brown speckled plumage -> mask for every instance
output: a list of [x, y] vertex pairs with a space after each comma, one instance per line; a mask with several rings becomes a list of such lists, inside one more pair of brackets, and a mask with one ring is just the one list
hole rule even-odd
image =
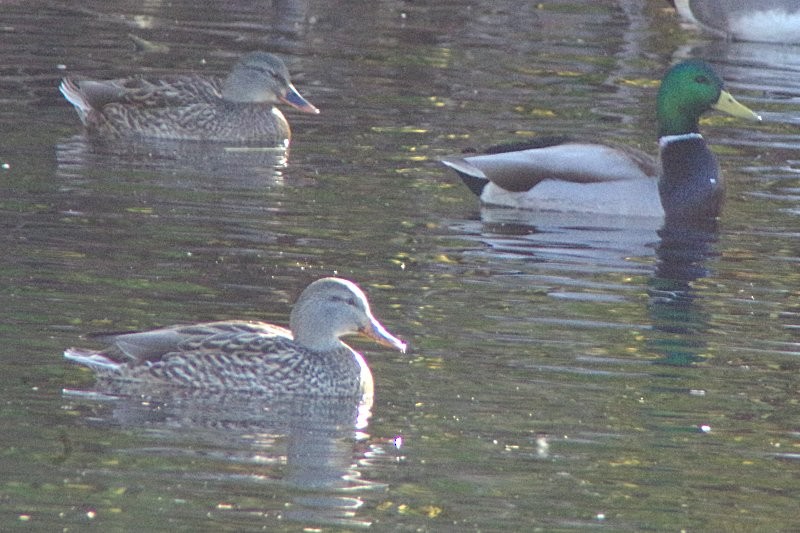
[[243, 56], [226, 79], [193, 75], [167, 77], [155, 80], [132, 78], [103, 81], [64, 79], [59, 87], [66, 99], [74, 105], [82, 122], [91, 133], [111, 138], [134, 137], [158, 139], [233, 142], [257, 142], [276, 146], [289, 144], [290, 128], [283, 114], [273, 105], [279, 102], [287, 103], [304, 112], [317, 113], [317, 109], [303, 98], [290, 83], [288, 71], [283, 62], [275, 56], [260, 51]]
[[147, 332], [117, 335], [107, 339], [113, 344], [108, 350], [94, 351], [71, 348], [64, 353], [66, 358], [92, 368], [100, 382], [109, 381], [118, 385], [183, 387], [219, 392], [244, 392], [271, 395], [353, 396], [372, 391], [372, 377], [363, 357], [339, 340], [340, 336], [358, 333], [369, 336], [379, 343], [405, 351], [405, 345], [386, 331], [372, 315], [363, 292], [350, 282], [336, 278], [324, 278], [309, 285], [298, 300], [291, 317], [292, 331], [266, 323], [241, 321], [216, 322], [185, 326], [175, 326]]

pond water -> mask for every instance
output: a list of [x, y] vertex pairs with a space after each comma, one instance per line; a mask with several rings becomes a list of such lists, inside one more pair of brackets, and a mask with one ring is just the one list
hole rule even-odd
[[[384, 1], [81, 2], [80, 7], [37, 1], [4, 2], [0, 33], [2, 274], [0, 412], [0, 529], [48, 531], [327, 531], [370, 528], [383, 531], [798, 531], [800, 457], [800, 47], [712, 41], [680, 24], [666, 2], [558, 0], [548, 2]], [[92, 345], [87, 333], [246, 317], [286, 324], [293, 300], [310, 281], [333, 273], [354, 280], [368, 292], [376, 317], [412, 347], [406, 355], [354, 340], [374, 371], [377, 398], [369, 414], [348, 405], [266, 405], [240, 398], [173, 397], [125, 401], [63, 391], [92, 389], [91, 374], [61, 359], [65, 347]], [[578, 217], [480, 208], [476, 199], [437, 159], [469, 148], [563, 131], [608, 138], [656, 152], [653, 103], [657, 79], [671, 63], [685, 57], [703, 57], [714, 64], [735, 96], [766, 119], [760, 125], [709, 115], [702, 124], [728, 180], [727, 203], [717, 228], [661, 228], [645, 221]], [[237, 57], [253, 48], [277, 52], [287, 59], [296, 87], [322, 111], [316, 116], [285, 112], [295, 133], [289, 155], [267, 150], [242, 152], [188, 145], [110, 146], [89, 142], [56, 85], [65, 73], [97, 77], [184, 72], [223, 74]], [[136, 50], [129, 34], [169, 47], [166, 53]]]

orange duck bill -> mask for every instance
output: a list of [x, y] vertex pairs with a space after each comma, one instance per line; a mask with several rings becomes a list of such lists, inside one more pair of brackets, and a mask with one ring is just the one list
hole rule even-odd
[[384, 346], [397, 349], [403, 353], [405, 353], [407, 348], [407, 344], [395, 337], [386, 330], [374, 317], [370, 317], [371, 319], [370, 323], [359, 330], [360, 334], [369, 338]]

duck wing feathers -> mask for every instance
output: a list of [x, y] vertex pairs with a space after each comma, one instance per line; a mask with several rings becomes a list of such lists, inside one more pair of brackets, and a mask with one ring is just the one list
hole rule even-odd
[[505, 190], [512, 192], [526, 192], [542, 181], [549, 179], [578, 183], [595, 183], [624, 180], [657, 179], [659, 168], [657, 161], [649, 155], [630, 147], [555, 138], [551, 138], [552, 143], [539, 140], [531, 145], [520, 143], [508, 145], [505, 151], [502, 146], [492, 148], [488, 153], [474, 156], [445, 158], [441, 162], [465, 176], [488, 180]]
[[149, 80], [142, 78], [128, 78], [113, 80], [83, 80], [65, 79], [62, 85], [62, 91], [70, 102], [84, 109], [88, 108], [99, 110], [110, 104], [119, 104], [127, 107], [144, 108], [178, 107], [200, 103], [221, 102], [221, 80], [213, 78], [189, 75], [155, 80]]
[[110, 358], [136, 363], [160, 361], [167, 354], [179, 352], [192, 352], [198, 354], [204, 352], [217, 352], [238, 350], [245, 344], [261, 344], [267, 340], [269, 345], [275, 341], [291, 341], [292, 335], [288, 329], [261, 322], [241, 321], [222, 321], [201, 324], [169, 327], [151, 331], [117, 334], [104, 334], [93, 336], [111, 344], [111, 348], [102, 351]]

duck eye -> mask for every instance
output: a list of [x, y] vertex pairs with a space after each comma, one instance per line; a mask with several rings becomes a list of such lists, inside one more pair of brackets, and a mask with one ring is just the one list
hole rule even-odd
[[709, 82], [708, 78], [704, 75], [698, 75], [695, 79], [696, 82], [702, 84], [708, 84]]
[[353, 297], [348, 297], [334, 296], [330, 299], [333, 301], [339, 302], [343, 302], [347, 305], [356, 307], [356, 299]]

